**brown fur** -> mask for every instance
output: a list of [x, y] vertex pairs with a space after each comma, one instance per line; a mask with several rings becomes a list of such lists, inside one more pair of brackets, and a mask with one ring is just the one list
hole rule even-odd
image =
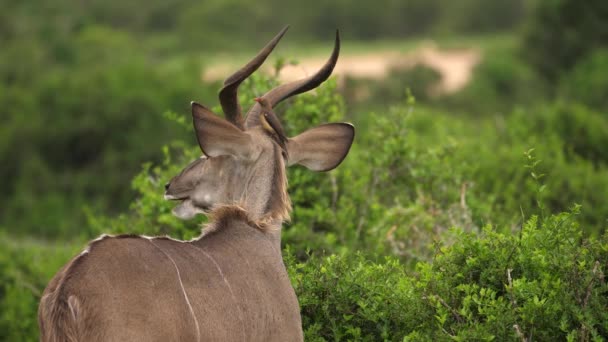
[[59, 342], [64, 341], [75, 342], [79, 341], [81, 326], [80, 322], [85, 319], [81, 310], [80, 303], [76, 297], [70, 296], [69, 292], [65, 289], [66, 285], [75, 274], [74, 270], [84, 261], [88, 253], [83, 253], [74, 258], [66, 267], [59, 272], [47, 287], [39, 305], [39, 311], [38, 318], [40, 329], [40, 341]]
[[106, 236], [90, 243], [86, 252], [77, 256], [55, 276], [45, 291], [38, 310], [42, 341], [107, 341], [124, 340], [135, 341], [196, 340], [199, 335], [201, 340], [241, 341], [245, 336], [252, 341], [274, 341], [301, 340], [302, 336], [298, 305], [279, 251], [275, 248], [272, 236], [251, 225], [246, 213], [237, 207], [226, 207], [216, 212], [216, 231], [200, 239], [189, 242], [182, 242], [166, 238], [149, 238], [132, 235]]
[[[65, 294], [60, 287], [54, 291], [42, 297], [39, 307], [38, 319], [40, 330], [40, 341], [56, 342], [65, 341], [74, 342], [78, 341], [78, 325], [70, 316], [69, 311], [70, 311]], [[57, 282], [63, 283], [63, 279]], [[62, 279], [66, 276], [60, 276]]]
[[83, 309], [81, 300], [75, 296], [70, 294], [69, 284], [79, 275], [79, 270], [87, 260], [92, 250], [103, 241], [110, 238], [116, 238], [131, 237], [136, 235], [111, 236], [104, 234], [97, 239], [89, 242], [85, 250], [74, 258], [56, 274], [47, 287], [44, 292], [39, 305], [38, 319], [40, 330], [40, 340], [49, 342], [80, 341], [83, 331], [87, 328], [84, 323], [91, 320]]
[[198, 340], [240, 341], [246, 339], [253, 341], [297, 341], [302, 339], [299, 308], [279, 251], [273, 247], [273, 237], [248, 224], [246, 215], [242, 210], [232, 207], [218, 211], [217, 231], [197, 240], [182, 242], [166, 238], [149, 238], [131, 235], [107, 236], [90, 243], [87, 252], [77, 256], [55, 276], [45, 291], [38, 311], [42, 341], [135, 341]]

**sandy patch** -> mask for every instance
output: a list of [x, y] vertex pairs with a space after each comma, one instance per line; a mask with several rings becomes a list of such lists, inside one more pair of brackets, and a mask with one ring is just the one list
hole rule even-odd
[[[339, 81], [345, 77], [373, 79], [382, 79], [387, 77], [392, 70], [406, 70], [417, 65], [424, 65], [437, 71], [441, 77], [440, 82], [431, 89], [434, 94], [451, 94], [463, 88], [470, 81], [474, 67], [481, 61], [481, 52], [476, 49], [440, 50], [434, 43], [426, 43], [409, 53], [403, 53], [387, 51], [352, 55], [342, 53], [333, 74], [338, 76]], [[325, 57], [301, 59], [298, 65], [287, 65], [281, 70], [279, 77], [281, 81], [286, 82], [300, 79], [314, 73], [325, 61]], [[207, 68], [202, 76], [204, 81], [221, 81], [239, 67], [227, 61]], [[272, 67], [264, 65], [259, 69], [268, 73], [273, 72]]]

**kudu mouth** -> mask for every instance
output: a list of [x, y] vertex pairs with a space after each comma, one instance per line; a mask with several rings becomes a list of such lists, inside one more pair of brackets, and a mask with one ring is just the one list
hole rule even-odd
[[168, 193], [169, 189], [168, 188], [164, 195], [164, 200], [169, 200], [175, 202], [179, 202], [172, 210], [173, 215], [181, 219], [190, 219], [194, 217], [197, 213], [201, 213], [205, 214], [211, 212], [210, 207], [202, 205], [196, 205], [189, 195], [181, 194], [176, 194], [176, 195]]
[[189, 197], [184, 197], [178, 198], [174, 197], [165, 195], [165, 199], [174, 201], [179, 202], [172, 210], [172, 214], [177, 217], [184, 220], [191, 219], [198, 214], [209, 214], [213, 209], [209, 206], [199, 204], [195, 204], [193, 200]]
[[164, 200], [169, 200], [175, 202], [179, 202], [173, 210], [174, 211], [182, 206], [192, 207], [204, 212], [209, 212], [212, 208], [209, 206], [198, 203], [196, 205], [189, 194], [178, 194], [176, 195], [168, 193], [170, 191], [166, 191], [164, 195]]
[[177, 191], [177, 192], [172, 189], [168, 187], [165, 192], [164, 194], [164, 198], [165, 200], [176, 201], [181, 201], [188, 200], [190, 197], [190, 193], [193, 191]]
[[165, 191], [164, 198], [165, 200], [178, 201], [183, 201], [189, 198], [189, 196], [183, 196], [181, 197], [169, 194], [168, 195]]

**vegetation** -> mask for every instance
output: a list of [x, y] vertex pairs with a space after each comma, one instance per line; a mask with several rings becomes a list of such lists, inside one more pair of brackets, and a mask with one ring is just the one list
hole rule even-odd
[[[452, 4], [436, 1], [385, 2], [352, 6], [342, 2], [319, 3], [298, 14], [273, 1], [251, 4], [235, 0], [191, 3], [185, 0], [81, 3], [60, 0], [52, 8], [5, 0], [0, 20], [0, 164], [0, 341], [33, 341], [37, 339], [36, 311], [40, 295], [51, 276], [89, 240], [102, 233], [167, 234], [184, 240], [198, 235], [203, 218], [181, 222], [170, 213], [174, 203], [162, 199], [163, 185], [187, 163], [201, 154], [192, 133], [187, 104], [192, 99], [215, 105], [218, 85], [199, 81], [207, 50], [256, 47], [287, 20], [299, 28], [290, 38], [304, 43], [323, 37], [337, 26], [364, 48], [370, 39], [442, 36], [451, 30], [463, 34], [512, 30], [525, 18], [524, 31], [488, 43], [470, 84], [459, 93], [437, 97], [427, 91], [439, 75], [424, 67], [391, 76], [386, 82], [350, 80], [342, 94], [332, 79], [313, 93], [295, 97], [276, 108], [290, 136], [322, 122], [346, 120], [357, 126], [357, 137], [349, 156], [337, 170], [319, 175], [300, 168], [289, 169], [289, 190], [294, 206], [292, 221], [283, 227], [284, 258], [300, 302], [306, 340], [416, 341], [535, 340], [599, 341], [608, 335], [608, 289], [605, 277], [608, 261], [608, 118], [605, 74], [608, 70], [606, 37], [595, 23], [607, 21], [600, 1], [539, 1], [528, 18], [524, 2], [467, 0]], [[248, 104], [261, 92], [278, 83], [272, 76], [256, 75], [241, 85], [241, 104]], [[372, 100], [355, 104], [349, 90], [366, 86]], [[568, 34], [545, 36], [550, 27], [568, 29]], [[594, 20], [580, 20], [575, 13], [592, 13]], [[564, 54], [555, 52], [555, 45], [564, 46]], [[240, 37], [241, 32], [256, 32], [250, 37]]]
[[530, 20], [527, 25], [523, 41], [523, 54], [545, 79], [553, 82], [559, 80], [563, 72], [573, 69], [580, 61], [586, 59], [600, 47], [605, 47], [608, 42], [608, 29], [604, 23], [608, 9], [608, 4], [600, 0], [594, 0], [588, 1], [583, 5], [574, 0], [557, 0], [553, 1], [539, 1], [534, 10], [534, 20]]
[[300, 302], [307, 341], [345, 340], [372, 341], [385, 340], [404, 341], [539, 340], [600, 341], [608, 333], [606, 325], [607, 288], [603, 271], [608, 257], [607, 240], [583, 240], [575, 220], [579, 207], [574, 207], [571, 211], [541, 219], [535, 216], [527, 220], [518, 234], [499, 233], [494, 227], [486, 226], [480, 234], [464, 232], [460, 229], [453, 231], [455, 238], [453, 246], [437, 245], [433, 263], [418, 263], [415, 269], [406, 272], [398, 260], [389, 257], [380, 262], [372, 263], [360, 254], [322, 257], [313, 257], [304, 264], [288, 257], [288, 266]]

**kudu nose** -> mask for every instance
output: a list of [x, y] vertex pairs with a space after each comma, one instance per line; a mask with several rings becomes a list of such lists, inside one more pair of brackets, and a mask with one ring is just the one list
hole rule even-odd
[[170, 183], [166, 183], [164, 186], [166, 192], [169, 188], [170, 186]]

